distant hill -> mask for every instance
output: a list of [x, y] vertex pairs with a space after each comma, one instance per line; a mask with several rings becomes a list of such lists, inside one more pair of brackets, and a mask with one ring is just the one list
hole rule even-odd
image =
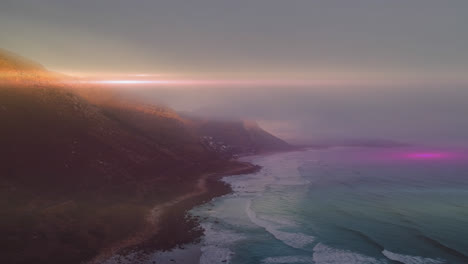
[[278, 138], [261, 128], [256, 122], [250, 121], [230, 121], [208, 120], [192, 117], [193, 123], [197, 132], [204, 140], [205, 144], [212, 145], [222, 151], [222, 147], [225, 146], [231, 154], [236, 155], [255, 154], [278, 151], [290, 150], [294, 148], [286, 142]]
[[[2, 213], [0, 221], [0, 244], [5, 250], [0, 256], [0, 263], [78, 263], [93, 256], [102, 248], [117, 240], [124, 238], [141, 226], [141, 222], [150, 206], [169, 200], [192, 189], [199, 175], [232, 165], [231, 155], [288, 149], [288, 145], [255, 125], [242, 122], [201, 121], [182, 117], [173, 110], [163, 106], [146, 105], [125, 101], [109, 92], [90, 87], [64, 87], [55, 73], [48, 72], [44, 67], [12, 53], [0, 50], [0, 206]], [[229, 148], [229, 152], [222, 151], [206, 142], [207, 137]]]

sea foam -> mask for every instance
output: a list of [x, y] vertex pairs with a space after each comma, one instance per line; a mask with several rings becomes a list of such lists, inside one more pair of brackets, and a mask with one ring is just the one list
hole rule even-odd
[[282, 226], [263, 219], [258, 218], [255, 212], [251, 209], [251, 205], [252, 201], [248, 200], [246, 207], [246, 213], [251, 221], [258, 226], [263, 228], [277, 239], [290, 246], [296, 248], [302, 248], [311, 243], [315, 241], [315, 237], [308, 235], [300, 233], [295, 233], [287, 232], [279, 230]]
[[436, 259], [426, 258], [418, 256], [413, 256], [394, 253], [390, 251], [386, 250], [383, 250], [382, 253], [388, 258], [395, 261], [401, 262], [405, 264], [439, 264], [446, 263], [445, 261], [440, 259]]
[[343, 263], [350, 264], [383, 264], [387, 262], [381, 261], [377, 259], [357, 253], [347, 250], [336, 249], [325, 245], [322, 243], [318, 243], [314, 248], [313, 259], [316, 264], [345, 264]]
[[269, 257], [262, 260], [262, 263], [269, 264], [283, 264], [302, 263], [312, 263], [314, 262], [312, 257], [299, 255], [297, 256], [287, 256], [273, 257]]
[[205, 235], [203, 239], [203, 245], [201, 248], [202, 254], [200, 258], [200, 264], [223, 263], [229, 263], [231, 257], [234, 253], [228, 248], [231, 244], [244, 238], [244, 236], [228, 230], [224, 229], [218, 229], [214, 227], [212, 223], [202, 223], [202, 227], [204, 230]]

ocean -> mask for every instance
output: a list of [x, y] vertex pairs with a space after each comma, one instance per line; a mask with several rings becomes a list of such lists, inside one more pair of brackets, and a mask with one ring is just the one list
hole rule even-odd
[[251, 174], [225, 177], [223, 180], [232, 185], [234, 192], [191, 210], [191, 214], [199, 216], [206, 233], [201, 242], [200, 264], [225, 263], [239, 264], [258, 263], [289, 263], [343, 264], [398, 263], [411, 264], [468, 263], [468, 161], [460, 155], [447, 152], [422, 152], [414, 149], [342, 148], [321, 149], [248, 157], [244, 160], [263, 166], [262, 171]]

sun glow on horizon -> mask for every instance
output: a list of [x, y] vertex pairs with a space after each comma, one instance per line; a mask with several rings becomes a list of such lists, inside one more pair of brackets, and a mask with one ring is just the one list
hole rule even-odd
[[261, 78], [257, 79], [251, 78], [211, 78], [213, 79], [186, 77], [180, 76], [177, 78], [163, 78], [163, 75], [147, 74], [134, 74], [132, 75], [111, 76], [91, 77], [80, 77], [77, 79], [67, 80], [67, 82], [75, 84], [117, 85], [122, 86], [132, 85], [133, 86], [157, 86], [161, 85], [178, 86], [234, 86], [257, 87], [261, 86], [284, 87], [292, 86], [297, 87], [322, 86], [341, 86], [345, 84], [352, 87], [353, 83], [348, 80], [318, 79], [290, 79], [268, 78]]
[[103, 84], [168, 84], [177, 82], [178, 81], [160, 80], [99, 80], [95, 81], [84, 81], [88, 83]]

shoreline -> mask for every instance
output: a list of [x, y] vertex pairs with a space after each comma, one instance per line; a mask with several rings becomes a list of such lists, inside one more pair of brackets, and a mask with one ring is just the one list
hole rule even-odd
[[232, 192], [232, 188], [220, 180], [226, 176], [252, 173], [261, 169], [260, 166], [246, 162], [236, 160], [235, 163], [216, 172], [205, 173], [200, 176], [197, 181], [196, 188], [191, 192], [180, 196], [170, 201], [160, 204], [155, 205], [150, 211], [145, 221], [146, 225], [132, 236], [124, 240], [119, 241], [101, 251], [99, 254], [86, 263], [90, 264], [109, 263], [125, 263], [125, 261], [131, 261], [130, 263], [140, 262], [146, 260], [151, 253], [169, 253], [180, 248], [181, 246], [195, 243], [199, 241], [203, 233], [197, 218], [187, 216], [188, 211], [197, 206], [208, 202], [212, 199]]

